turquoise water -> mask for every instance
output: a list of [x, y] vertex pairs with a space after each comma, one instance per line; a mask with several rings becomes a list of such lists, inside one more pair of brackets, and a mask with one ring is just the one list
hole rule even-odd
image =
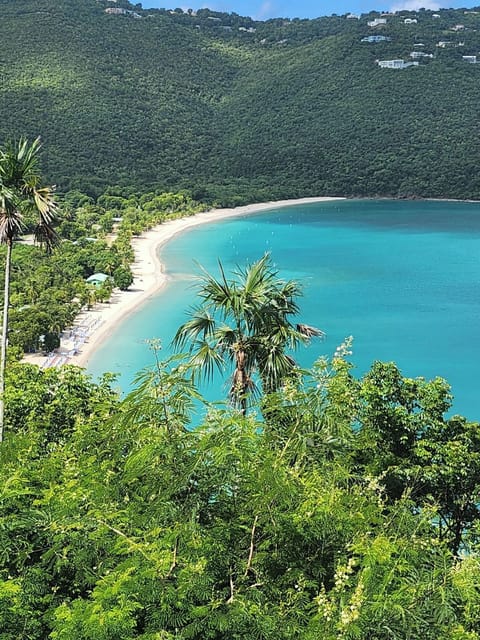
[[[417, 201], [349, 201], [291, 206], [196, 227], [173, 239], [160, 251], [170, 280], [168, 287], [124, 322], [100, 348], [90, 363], [88, 371], [96, 376], [105, 371], [120, 372], [119, 385], [127, 390], [135, 373], [154, 360], [145, 340], [160, 337], [165, 357], [170, 353], [169, 344], [178, 326], [185, 320], [187, 308], [195, 302], [192, 280], [198, 271], [195, 260], [212, 273], [218, 273], [218, 257], [227, 269], [256, 260], [268, 250], [282, 277], [298, 279], [304, 285], [304, 295], [300, 302], [302, 321], [322, 328], [327, 334], [327, 339], [300, 350], [296, 360], [308, 367], [321, 354], [331, 355], [346, 336], [354, 335], [353, 360], [357, 376], [363, 374], [374, 360], [396, 361], [405, 376], [444, 377], [450, 382], [455, 397], [453, 411], [480, 420], [480, 394], [477, 389], [480, 336], [480, 203]], [[207, 392], [210, 399], [222, 399], [226, 389], [217, 381], [217, 387]]]

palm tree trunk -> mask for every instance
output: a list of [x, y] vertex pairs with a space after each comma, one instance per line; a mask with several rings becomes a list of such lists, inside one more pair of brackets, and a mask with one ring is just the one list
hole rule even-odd
[[248, 379], [247, 373], [245, 369], [245, 364], [246, 356], [245, 352], [242, 348], [236, 349], [236, 369], [233, 378], [233, 393], [235, 400], [235, 404], [240, 407], [241, 414], [245, 416], [247, 412], [247, 401]]
[[11, 267], [11, 258], [13, 242], [13, 239], [7, 239], [7, 251], [5, 267], [4, 305], [3, 309], [2, 332], [0, 346], [0, 442], [3, 442], [4, 420], [4, 405], [5, 376], [7, 344], [8, 322], [9, 296], [10, 273]]

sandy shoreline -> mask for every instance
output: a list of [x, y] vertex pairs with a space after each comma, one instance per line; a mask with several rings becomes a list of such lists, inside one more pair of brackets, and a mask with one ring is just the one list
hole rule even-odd
[[254, 204], [228, 209], [216, 209], [179, 219], [166, 222], [131, 240], [135, 258], [132, 269], [135, 280], [128, 291], [115, 291], [109, 303], [98, 304], [90, 310], [80, 313], [71, 329], [64, 332], [60, 347], [55, 354], [46, 357], [40, 354], [31, 354], [25, 357], [25, 361], [45, 367], [69, 364], [85, 367], [98, 346], [113, 333], [116, 328], [126, 317], [159, 292], [167, 281], [164, 271], [164, 266], [158, 258], [158, 248], [164, 244], [179, 233], [201, 224], [218, 221], [230, 217], [256, 213], [276, 208], [300, 204], [306, 204], [341, 199], [343, 198], [314, 197]]

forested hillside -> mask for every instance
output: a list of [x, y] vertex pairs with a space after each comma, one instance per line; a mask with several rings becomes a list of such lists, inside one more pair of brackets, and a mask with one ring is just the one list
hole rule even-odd
[[[20, 135], [41, 136], [44, 142], [43, 168], [47, 179], [64, 191], [77, 187], [95, 197], [113, 183], [133, 188], [188, 189], [197, 200], [231, 204], [252, 200], [312, 195], [405, 196], [480, 198], [480, 180], [476, 167], [480, 144], [476, 133], [480, 101], [480, 66], [462, 58], [480, 53], [480, 12], [457, 10], [406, 12], [384, 16], [385, 24], [369, 26], [380, 14], [326, 17], [313, 20], [274, 20], [258, 22], [232, 14], [141, 9], [141, 5], [103, 0], [0, 0], [1, 73], [0, 142]], [[380, 68], [378, 60], [418, 61], [418, 65], [402, 69]], [[361, 41], [373, 35], [384, 37], [380, 42]]]

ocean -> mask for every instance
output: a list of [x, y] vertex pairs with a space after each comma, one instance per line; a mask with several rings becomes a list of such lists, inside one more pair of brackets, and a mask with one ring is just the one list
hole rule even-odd
[[[118, 373], [118, 384], [123, 391], [129, 391], [136, 372], [154, 362], [147, 340], [160, 339], [162, 346], [161, 358], [172, 353], [170, 343], [179, 325], [186, 320], [188, 308], [195, 304], [194, 280], [200, 266], [217, 275], [219, 258], [227, 272], [238, 265], [243, 266], [269, 252], [282, 278], [298, 280], [303, 286], [299, 320], [323, 329], [327, 335], [326, 341], [314, 340], [309, 347], [303, 347], [295, 354], [300, 365], [308, 367], [321, 355], [331, 356], [347, 336], [353, 336], [354, 375], [362, 376], [374, 361], [395, 361], [405, 376], [431, 378], [442, 376], [450, 383], [454, 396], [452, 413], [459, 413], [472, 420], [480, 420], [480, 395], [477, 384], [480, 337], [480, 203], [434, 201], [336, 200], [312, 204], [289, 206], [201, 225], [182, 233], [160, 249], [161, 260], [165, 263], [169, 284], [154, 298], [125, 320], [99, 348], [86, 370], [96, 377], [107, 371]], [[223, 400], [227, 384], [217, 380], [204, 390], [209, 400]]]

